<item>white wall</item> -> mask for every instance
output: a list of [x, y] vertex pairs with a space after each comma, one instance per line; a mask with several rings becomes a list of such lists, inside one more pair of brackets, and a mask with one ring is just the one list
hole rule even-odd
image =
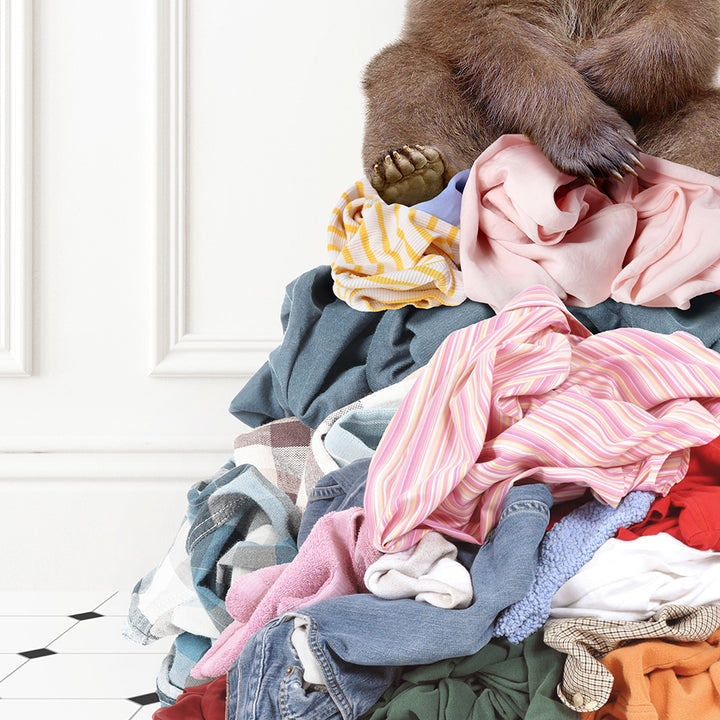
[[226, 410], [231, 399], [280, 338], [279, 310], [284, 284], [305, 270], [325, 261], [325, 226], [339, 194], [359, 176], [362, 123], [361, 70], [374, 52], [398, 35], [403, 0], [308, 0], [302, 3], [207, 0], [0, 0], [0, 548], [0, 589], [119, 587], [130, 585], [163, 556], [180, 522], [188, 486], [212, 473], [230, 454], [234, 437], [243, 428]]
[[115, 588], [130, 585], [163, 556], [183, 515], [187, 487], [212, 473], [231, 453], [233, 439], [244, 427], [226, 411], [231, 399], [280, 339], [279, 310], [284, 286], [296, 275], [325, 261], [325, 226], [338, 195], [361, 174], [362, 100], [359, 82], [363, 66], [374, 52], [397, 35], [402, 17], [402, 0], [365, 0], [249, 3], [231, 0], [0, 0], [0, 533], [3, 555], [0, 589]]

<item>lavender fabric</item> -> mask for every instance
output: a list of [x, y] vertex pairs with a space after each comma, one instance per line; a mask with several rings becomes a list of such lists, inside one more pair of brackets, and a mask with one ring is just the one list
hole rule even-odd
[[504, 637], [515, 643], [521, 642], [542, 626], [549, 616], [551, 599], [561, 585], [578, 572], [591, 558], [604, 542], [614, 536], [620, 527], [626, 527], [644, 519], [656, 494], [648, 492], [636, 491], [625, 496], [615, 508], [595, 500], [591, 500], [564, 517], [549, 530], [540, 544], [538, 564], [534, 580], [526, 596], [500, 613], [494, 627], [493, 636]]

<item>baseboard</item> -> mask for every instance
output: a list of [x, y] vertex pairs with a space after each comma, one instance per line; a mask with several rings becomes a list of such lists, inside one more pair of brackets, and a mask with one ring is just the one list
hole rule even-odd
[[0, 452], [0, 546], [4, 548], [3, 572], [0, 576], [0, 590], [22, 590], [131, 589], [140, 577], [157, 565], [169, 548], [185, 514], [187, 492], [191, 485], [212, 475], [231, 455], [231, 447], [226, 453], [215, 450], [164, 451], [154, 448], [150, 452], [100, 450], [96, 447], [93, 451]]
[[202, 438], [181, 436], [158, 438], [105, 437], [40, 437], [0, 438], [0, 480], [132, 479], [163, 480], [190, 480], [204, 478], [233, 455], [232, 439]]
[[13, 480], [124, 480], [198, 480], [208, 476], [232, 456], [232, 447], [226, 452], [191, 452], [179, 453], [145, 452], [122, 453], [108, 452], [76, 452], [0, 453], [0, 481]]

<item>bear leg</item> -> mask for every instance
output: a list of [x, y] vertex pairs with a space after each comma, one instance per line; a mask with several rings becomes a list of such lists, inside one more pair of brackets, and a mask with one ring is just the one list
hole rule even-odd
[[463, 93], [458, 79], [449, 66], [426, 49], [399, 42], [386, 48], [374, 57], [366, 69], [363, 82], [366, 99], [366, 119], [362, 157], [366, 174], [385, 201], [411, 205], [430, 199], [439, 193], [456, 173], [471, 166], [475, 159], [501, 134], [479, 107]]
[[697, 94], [676, 111], [666, 117], [645, 119], [637, 124], [636, 131], [638, 142], [646, 153], [698, 169], [720, 177], [720, 89], [716, 88]]

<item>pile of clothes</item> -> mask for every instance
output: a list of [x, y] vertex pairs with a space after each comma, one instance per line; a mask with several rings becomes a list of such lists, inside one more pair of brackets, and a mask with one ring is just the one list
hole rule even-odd
[[190, 488], [186, 514], [168, 554], [134, 588], [124, 634], [142, 645], [170, 635], [175, 641], [159, 672], [156, 720], [282, 718], [373, 720], [616, 718], [720, 718], [720, 294], [720, 179], [644, 155], [645, 171], [624, 185], [609, 179], [596, 188], [556, 172], [527, 139], [506, 135], [434, 199], [413, 208], [384, 204], [364, 180], [343, 194], [330, 220], [329, 264], [303, 273], [288, 286], [282, 307], [283, 342], [233, 400], [229, 410], [249, 428], [237, 437], [232, 458], [211, 477]]

